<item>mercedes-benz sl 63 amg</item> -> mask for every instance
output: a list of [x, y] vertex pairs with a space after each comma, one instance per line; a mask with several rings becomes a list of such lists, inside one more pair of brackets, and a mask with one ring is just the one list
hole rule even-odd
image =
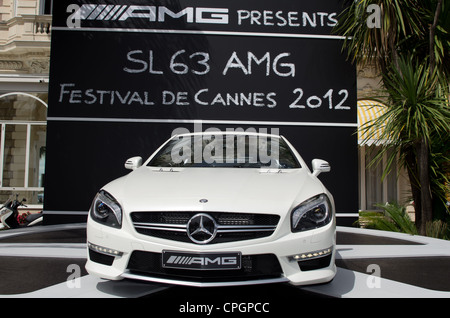
[[283, 136], [248, 132], [217, 132], [174, 135], [144, 162], [140, 156], [127, 159], [125, 166], [132, 172], [105, 185], [94, 198], [89, 214], [87, 228], [88, 260], [86, 266], [88, 272], [110, 280], [129, 278], [155, 282], [196, 286], [221, 286], [285, 282], [298, 285], [330, 282], [335, 275], [335, 211], [333, 197], [316, 176], [331, 169], [326, 161], [313, 159], [312, 172], [297, 151]]

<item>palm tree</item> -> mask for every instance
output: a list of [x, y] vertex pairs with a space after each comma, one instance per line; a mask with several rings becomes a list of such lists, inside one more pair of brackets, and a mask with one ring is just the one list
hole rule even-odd
[[[346, 37], [344, 48], [348, 49], [348, 54], [352, 61], [356, 61], [363, 64], [368, 63], [376, 65], [383, 74], [403, 53], [412, 52], [419, 57], [430, 57], [433, 68], [437, 65], [442, 73], [449, 74], [450, 66], [450, 53], [449, 48], [450, 32], [450, 5], [444, 7], [443, 0], [354, 0], [341, 14], [335, 32]], [[372, 4], [380, 7], [380, 27], [369, 28], [367, 22], [370, 17], [368, 9]]]
[[[446, 96], [446, 91], [438, 88], [439, 84], [436, 72], [430, 74], [428, 70], [428, 63], [420, 63], [411, 57], [398, 57], [397, 66], [392, 66], [382, 75], [383, 89], [386, 94], [384, 98], [387, 103], [386, 112], [360, 129], [367, 134], [367, 139], [373, 139], [374, 127], [381, 131], [380, 139], [387, 141], [375, 160], [380, 160], [385, 152], [390, 154], [387, 161], [387, 171], [391, 166], [392, 162], [396, 159], [396, 153], [400, 154], [400, 165], [407, 168], [410, 180], [416, 209], [416, 221], [421, 232], [425, 234], [426, 223], [432, 220], [433, 201], [432, 180], [439, 177], [438, 173], [439, 167], [432, 163], [431, 154], [431, 145], [448, 143], [450, 110]], [[446, 153], [440, 153], [445, 158], [450, 159]], [[434, 170], [429, 168], [434, 166]]]
[[[448, 142], [450, 112], [448, 103], [449, 89], [449, 34], [447, 30], [449, 6], [444, 7], [442, 0], [429, 1], [421, 0], [356, 0], [342, 13], [336, 31], [345, 36], [344, 47], [352, 60], [361, 63], [374, 63], [382, 73], [382, 84], [388, 106], [385, 113], [362, 129], [368, 132], [381, 128], [385, 134], [379, 138], [390, 141], [384, 144], [384, 152], [391, 148], [400, 154], [400, 164], [407, 168], [416, 210], [416, 221], [420, 234], [425, 234], [427, 222], [432, 220], [433, 198], [430, 174], [443, 174], [438, 172], [435, 165], [430, 163], [430, 158], [435, 158], [431, 152], [434, 143]], [[381, 10], [381, 24], [379, 28], [369, 28], [365, 22], [368, 17], [367, 8], [375, 3]], [[390, 165], [395, 159], [395, 151], [389, 159], [385, 173], [390, 170]], [[367, 138], [373, 138], [369, 133]]]

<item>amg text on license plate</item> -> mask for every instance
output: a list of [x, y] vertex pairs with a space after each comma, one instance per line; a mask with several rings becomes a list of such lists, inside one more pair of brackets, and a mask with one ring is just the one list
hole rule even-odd
[[163, 251], [162, 256], [162, 266], [165, 268], [172, 268], [198, 270], [220, 270], [241, 269], [241, 252], [209, 253], [179, 252], [177, 251]]

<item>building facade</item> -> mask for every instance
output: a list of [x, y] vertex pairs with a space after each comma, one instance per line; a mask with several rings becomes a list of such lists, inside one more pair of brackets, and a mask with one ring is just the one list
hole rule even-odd
[[0, 0], [0, 123], [1, 127], [0, 142], [0, 199], [3, 203], [12, 194], [19, 193], [19, 198], [25, 197], [31, 207], [41, 207], [43, 198], [43, 184], [45, 176], [45, 156], [46, 124], [48, 89], [50, 45], [51, 21], [51, 1], [41, 0], [22, 1], [18, 0]]
[[[19, 193], [19, 197], [25, 197], [29, 205], [38, 209], [42, 209], [45, 173], [46, 135], [46, 123], [48, 92], [52, 0], [0, 0], [0, 123], [1, 127], [0, 144], [0, 201], [3, 202], [13, 194]], [[366, 168], [376, 150], [377, 145], [359, 144], [359, 155], [360, 210], [373, 210], [378, 209], [374, 204], [396, 201], [403, 204], [409, 199], [408, 182], [404, 172], [393, 173], [381, 182], [382, 166]], [[362, 104], [377, 92], [380, 78], [373, 67], [358, 68], [358, 98]]]

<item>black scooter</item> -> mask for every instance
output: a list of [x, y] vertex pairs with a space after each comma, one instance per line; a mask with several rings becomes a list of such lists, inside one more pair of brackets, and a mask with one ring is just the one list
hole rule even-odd
[[0, 227], [7, 228], [12, 228], [27, 227], [36, 225], [41, 223], [43, 219], [42, 212], [32, 214], [28, 215], [23, 223], [19, 223], [18, 218], [19, 213], [17, 209], [21, 206], [27, 207], [24, 203], [26, 200], [25, 198], [20, 201], [18, 199], [18, 194], [16, 194], [16, 198], [13, 200], [9, 199], [5, 203], [0, 209], [0, 218], [1, 222]]

